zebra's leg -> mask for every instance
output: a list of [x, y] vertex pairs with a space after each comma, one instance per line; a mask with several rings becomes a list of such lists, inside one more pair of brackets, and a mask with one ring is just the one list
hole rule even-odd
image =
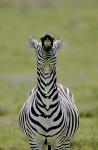
[[44, 146], [40, 145], [40, 146], [34, 143], [30, 142], [30, 150], [52, 150], [50, 146], [51, 145], [42, 145]]
[[66, 140], [68, 141], [64, 141], [63, 146], [63, 150], [70, 150], [70, 140]]
[[45, 145], [45, 143], [44, 142], [37, 139], [35, 138], [37, 137], [29, 136], [29, 138], [30, 150], [48, 150], [47, 147], [49, 145]]
[[30, 149], [31, 150], [39, 150], [36, 143], [35, 142], [35, 141], [29, 139]]

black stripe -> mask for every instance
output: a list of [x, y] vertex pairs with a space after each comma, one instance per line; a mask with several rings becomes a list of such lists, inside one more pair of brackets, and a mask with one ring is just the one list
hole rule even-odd
[[48, 132], [55, 129], [59, 128], [63, 123], [64, 117], [63, 117], [61, 121], [57, 126], [53, 126], [47, 129], [41, 124], [37, 121], [33, 119], [30, 115], [30, 114], [29, 112], [29, 117], [32, 123], [33, 123], [37, 125], [43, 129], [44, 131]]
[[[35, 132], [36, 130], [37, 134], [39, 132], [33, 127], [29, 121], [29, 120], [28, 118], [28, 123], [26, 124], [29, 129], [29, 127], [30, 126]], [[29, 126], [27, 125], [29, 124]]]
[[38, 82], [41, 88], [44, 90], [44, 89], [41, 83], [41, 81], [38, 77]]
[[39, 86], [38, 85], [38, 90], [43, 97], [46, 98], [48, 97], [41, 91], [41, 90]]
[[55, 83], [56, 83], [56, 77], [55, 79], [55, 80], [54, 80], [55, 74], [54, 73], [51, 79], [47, 84], [47, 86], [51, 84], [53, 81], [53, 79]]
[[38, 102], [36, 100], [35, 105], [37, 110], [42, 114], [43, 113], [38, 105]]
[[48, 146], [48, 150], [51, 150], [51, 146], [49, 144]]
[[48, 95], [49, 98], [49, 100], [52, 96], [57, 90], [56, 88], [54, 89], [53, 90], [49, 96]]
[[52, 85], [49, 91], [49, 92], [55, 87], [56, 83], [56, 78], [52, 81]]
[[47, 140], [46, 138], [44, 144], [47, 145]]
[[29, 117], [31, 121], [32, 122], [40, 127], [45, 131], [47, 132], [48, 130], [41, 124], [37, 121], [33, 119], [30, 115], [30, 114], [29, 112]]
[[58, 104], [58, 100], [56, 103], [50, 105], [49, 108], [49, 109], [54, 108], [57, 106], [58, 106], [59, 102]]
[[56, 126], [51, 127], [48, 129], [48, 133], [50, 131], [58, 128], [61, 127], [62, 123], [63, 125], [64, 118], [65, 117], [63, 117], [60, 123]]
[[53, 114], [57, 112], [58, 106], [58, 104], [55, 109], [54, 109], [50, 115], [48, 115], [48, 118], [51, 118]]
[[60, 110], [58, 114], [57, 113], [57, 117], [53, 120], [55, 121], [59, 120], [62, 115], [62, 111], [60, 107]]
[[43, 105], [43, 107], [47, 107], [46, 106], [43, 102], [38, 92], [37, 91], [36, 96], [38, 99], [39, 101], [40, 99], [40, 101]]
[[31, 111], [34, 116], [38, 117], [39, 116], [36, 112], [33, 107], [31, 107]]
[[56, 93], [53, 98], [53, 101], [57, 100], [58, 96], [58, 93]]

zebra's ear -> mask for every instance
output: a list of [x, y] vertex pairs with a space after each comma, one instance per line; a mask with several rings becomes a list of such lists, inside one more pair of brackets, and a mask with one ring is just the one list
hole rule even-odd
[[35, 50], [35, 52], [38, 48], [39, 46], [40, 48], [39, 42], [32, 36], [29, 37], [29, 42], [30, 48], [34, 48]]
[[56, 38], [58, 39], [54, 41], [53, 44], [54, 49], [58, 50], [59, 49], [62, 47], [62, 38]]

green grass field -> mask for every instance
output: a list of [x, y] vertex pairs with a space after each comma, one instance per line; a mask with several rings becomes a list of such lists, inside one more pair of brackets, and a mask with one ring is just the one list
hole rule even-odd
[[58, 78], [58, 82], [68, 86], [72, 91], [74, 93], [75, 101], [80, 113], [80, 125], [79, 129], [77, 133], [74, 137], [71, 144], [71, 150], [98, 150], [98, 1], [96, 0], [54, 0], [36, 0], [36, 2], [31, 0], [26, 1], [26, 0], [17, 1], [9, 0], [0, 0], [0, 150], [25, 150], [29, 149], [28, 141], [23, 133], [22, 133], [18, 124], [18, 118], [19, 112], [24, 102], [27, 98], [31, 89], [36, 85], [36, 59], [33, 50], [29, 48], [28, 41], [28, 37], [33, 34], [38, 40], [42, 35], [43, 33], [48, 32], [52, 33], [56, 37], [63, 37], [63, 45], [62, 49], [58, 53], [57, 70]]

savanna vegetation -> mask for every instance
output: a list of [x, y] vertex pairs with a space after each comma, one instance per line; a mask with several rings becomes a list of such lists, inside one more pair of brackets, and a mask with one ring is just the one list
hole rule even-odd
[[51, 1], [45, 0], [19, 0], [15, 1], [11, 0], [0, 0], [0, 150], [25, 150], [29, 149], [28, 142], [25, 136], [22, 132], [18, 124], [18, 118], [19, 112], [24, 102], [27, 98], [31, 89], [36, 85], [36, 60], [34, 50], [29, 48], [28, 41], [28, 37], [31, 35], [35, 36], [38, 39], [46, 32], [52, 33], [55, 37], [63, 37], [63, 44], [62, 48], [58, 52], [57, 70], [58, 78], [58, 82], [68, 86], [72, 91], [74, 93], [75, 101], [80, 113], [80, 125], [79, 129], [77, 133], [74, 137], [71, 144], [71, 150], [98, 150], [98, 0], [49, 0]]

